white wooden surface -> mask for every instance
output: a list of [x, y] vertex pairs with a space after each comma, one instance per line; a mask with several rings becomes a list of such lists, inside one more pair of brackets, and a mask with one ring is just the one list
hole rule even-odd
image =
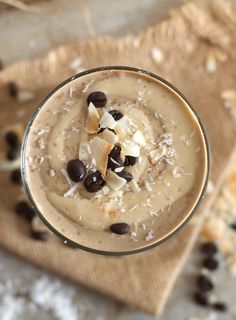
[[[92, 32], [88, 27], [85, 16], [88, 9], [91, 13], [92, 24], [95, 30], [95, 35], [110, 34], [117, 37], [130, 33], [135, 33], [164, 17], [168, 10], [181, 4], [183, 0], [123, 0], [117, 1], [99, 0], [52, 0], [42, 6], [41, 13], [37, 14], [14, 11], [10, 11], [0, 15], [0, 57], [6, 65], [21, 59], [32, 58], [44, 54], [50, 49], [59, 45], [90, 36]], [[9, 297], [9, 287], [6, 291], [6, 284], [14, 288], [24, 288], [28, 290], [37, 279], [45, 275], [49, 277], [49, 283], [54, 283], [58, 278], [17, 258], [9, 253], [0, 250], [0, 320], [7, 320], [42, 320], [50, 320], [59, 319], [53, 310], [46, 312], [43, 307], [34, 304], [26, 297], [23, 301], [23, 307], [17, 309], [17, 297]], [[76, 285], [61, 279], [59, 281], [62, 290], [72, 290], [74, 306], [78, 309], [78, 320], [147, 320], [156, 319], [138, 311], [133, 310], [114, 301], [110, 298], [88, 289], [80, 285]], [[209, 313], [203, 309], [195, 306], [191, 301], [194, 279], [199, 264], [196, 253], [193, 253], [181, 275], [167, 305], [166, 310], [160, 320], [187, 320], [194, 316], [205, 315]], [[235, 286], [227, 280], [227, 274], [222, 274], [219, 289], [228, 302], [236, 296]], [[220, 315], [219, 320], [229, 320], [233, 318], [228, 315]], [[7, 316], [6, 310], [10, 311]], [[2, 288], [1, 283], [5, 284]]]

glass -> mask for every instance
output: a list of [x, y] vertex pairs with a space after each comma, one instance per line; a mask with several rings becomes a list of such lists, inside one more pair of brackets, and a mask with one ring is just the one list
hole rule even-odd
[[[207, 135], [201, 120], [191, 104], [185, 96], [180, 91], [167, 81], [152, 73], [137, 68], [122, 66], [107, 66], [92, 69], [82, 72], [69, 78], [60, 84], [47, 95], [36, 109], [28, 123], [24, 137], [22, 146], [21, 163], [22, 180], [27, 195], [33, 207], [38, 215], [51, 231], [61, 238], [71, 246], [77, 248], [83, 249], [83, 250], [99, 254], [110, 255], [126, 255], [141, 252], [153, 248], [158, 245], [159, 245], [177, 233], [189, 220], [193, 215], [204, 196], [208, 180], [210, 164], [210, 155]], [[155, 240], [146, 243], [136, 244], [135, 243], [131, 246], [127, 243], [122, 250], [116, 249], [114, 244], [114, 250], [103, 250], [100, 246], [82, 244], [69, 238], [68, 236], [57, 230], [47, 218], [47, 214], [40, 211], [35, 201], [28, 184], [26, 177], [26, 164], [25, 164], [27, 140], [30, 132], [31, 127], [38, 113], [47, 101], [55, 92], [74, 80], [89, 74], [109, 70], [129, 71], [145, 75], [153, 78], [164, 85], [180, 97], [188, 106], [195, 118], [200, 128], [201, 134], [203, 138], [205, 151], [205, 172], [204, 181], [201, 187], [201, 192], [186, 216], [178, 224], [174, 226], [165, 234]], [[94, 232], [97, 233], [97, 239], [99, 242], [100, 233], [95, 230]], [[115, 239], [115, 241], [119, 241], [119, 239]], [[96, 240], [96, 235], [94, 236]]]

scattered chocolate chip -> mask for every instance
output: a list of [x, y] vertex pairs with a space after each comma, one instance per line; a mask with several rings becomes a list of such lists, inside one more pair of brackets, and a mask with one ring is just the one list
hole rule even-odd
[[227, 311], [227, 305], [225, 303], [221, 302], [217, 302], [213, 304], [212, 303], [211, 307], [218, 311], [224, 312]]
[[136, 165], [136, 163], [138, 159], [137, 157], [129, 156], [125, 156], [124, 166], [133, 166], [135, 163]]
[[105, 129], [107, 129], [112, 132], [116, 135], [116, 133], [114, 129], [108, 128], [100, 128], [98, 132], [98, 133], [102, 133]]
[[109, 111], [109, 112], [115, 120], [116, 121], [120, 120], [123, 116], [124, 115], [120, 112], [116, 110], [113, 110]]
[[15, 98], [17, 97], [18, 92], [18, 88], [15, 82], [8, 82], [7, 85], [8, 91], [10, 95], [11, 96]]
[[207, 242], [206, 242], [202, 244], [200, 250], [201, 248], [201, 252], [207, 255], [213, 255], [217, 253], [218, 251], [217, 245], [213, 242], [211, 241]]
[[102, 176], [100, 172], [100, 171], [97, 170], [97, 171], [88, 175], [87, 176], [84, 181], [84, 185], [87, 191], [90, 192], [96, 192], [102, 189], [102, 188], [105, 184], [105, 181]]
[[31, 237], [36, 240], [43, 241], [47, 241], [49, 237], [49, 233], [46, 231], [39, 231], [31, 230]]
[[19, 142], [18, 137], [14, 132], [10, 131], [6, 133], [5, 138], [6, 141], [9, 146], [15, 149], [17, 149], [19, 146]]
[[107, 97], [105, 93], [98, 91], [90, 93], [87, 99], [88, 106], [89, 105], [91, 101], [96, 108], [100, 108], [105, 106], [107, 102]]
[[230, 226], [235, 232], [236, 230], [236, 222], [232, 223], [231, 222]]
[[195, 302], [200, 305], [203, 306], [208, 306], [209, 304], [209, 303], [208, 299], [206, 295], [199, 292], [197, 292], [193, 295], [195, 296], [193, 297]]
[[31, 222], [35, 215], [35, 212], [33, 208], [25, 201], [21, 201], [17, 203], [15, 209], [16, 213], [23, 216], [25, 218], [30, 222]]
[[18, 150], [16, 149], [10, 149], [7, 153], [6, 157], [7, 157], [8, 160], [12, 161], [16, 159], [17, 159], [18, 155]]
[[198, 288], [202, 291], [200, 292], [207, 292], [213, 290], [214, 286], [212, 282], [209, 278], [204, 275], [199, 275], [197, 278], [197, 284]]
[[107, 168], [113, 170], [113, 172], [116, 168], [123, 167], [123, 162], [121, 158], [120, 157], [121, 147], [119, 146], [115, 146], [112, 150], [108, 156], [108, 161]]
[[116, 173], [119, 177], [123, 178], [128, 182], [130, 182], [133, 178], [132, 174], [128, 172], [124, 171], [120, 171], [122, 172], [116, 172]]
[[11, 180], [13, 183], [20, 184], [21, 182], [21, 171], [18, 169], [16, 169], [12, 171], [11, 174]]
[[130, 226], [126, 223], [115, 223], [116, 224], [112, 224], [110, 227], [110, 229], [113, 233], [120, 234], [125, 234], [129, 232], [130, 230]]
[[86, 168], [82, 161], [79, 160], [79, 159], [76, 159], [69, 161], [67, 165], [67, 172], [72, 181], [77, 182], [82, 181], [86, 175]]
[[2, 70], [4, 66], [3, 63], [3, 62], [0, 58], [0, 70]]
[[218, 261], [214, 258], [213, 257], [209, 257], [203, 260], [203, 266], [208, 269], [213, 271], [214, 270], [218, 269], [219, 265]]

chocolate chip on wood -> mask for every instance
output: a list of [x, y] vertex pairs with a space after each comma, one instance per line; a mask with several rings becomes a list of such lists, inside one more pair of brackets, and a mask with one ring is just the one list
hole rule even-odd
[[87, 191], [92, 193], [101, 190], [104, 185], [105, 185], [105, 181], [102, 176], [100, 172], [100, 171], [97, 170], [97, 171], [88, 175], [87, 176], [84, 181], [84, 185]]
[[105, 93], [100, 91], [98, 91], [90, 93], [87, 99], [88, 106], [89, 105], [91, 101], [96, 108], [100, 108], [105, 106], [107, 102], [107, 97]]
[[30, 222], [31, 222], [35, 215], [35, 212], [33, 208], [25, 201], [21, 201], [17, 203], [15, 207], [15, 212], [22, 216]]
[[77, 182], [82, 181], [86, 175], [86, 168], [82, 161], [78, 159], [74, 159], [74, 160], [69, 161], [67, 165], [67, 172], [72, 181]]
[[123, 162], [121, 158], [120, 157], [121, 147], [119, 146], [115, 146], [112, 150], [108, 156], [108, 161], [107, 168], [113, 170], [113, 172], [116, 168], [123, 167]]
[[11, 181], [16, 184], [20, 184], [21, 182], [21, 171], [18, 169], [16, 169], [12, 171], [11, 174]]
[[116, 110], [113, 110], [109, 111], [109, 112], [116, 121], [120, 120], [123, 116], [124, 115], [120, 112]]
[[39, 231], [31, 230], [31, 237], [36, 240], [43, 241], [47, 241], [49, 237], [49, 232], [45, 231]]
[[132, 174], [128, 172], [124, 171], [120, 171], [122, 172], [116, 172], [116, 173], [119, 177], [123, 178], [128, 182], [130, 182], [133, 178]]
[[113, 223], [110, 227], [110, 230], [114, 233], [118, 234], [122, 235], [120, 234], [125, 234], [129, 232], [130, 230], [130, 226], [126, 223], [116, 223], [114, 225]]
[[15, 82], [11, 82], [13, 81], [7, 83], [7, 88], [10, 96], [14, 98], [16, 98], [18, 93], [18, 87]]
[[125, 156], [124, 165], [125, 166], [131, 166], [135, 165], [138, 159], [137, 157], [129, 156]]
[[6, 133], [5, 138], [6, 141], [8, 145], [12, 148], [17, 149], [19, 146], [19, 141], [18, 137], [15, 132], [11, 131], [10, 131]]

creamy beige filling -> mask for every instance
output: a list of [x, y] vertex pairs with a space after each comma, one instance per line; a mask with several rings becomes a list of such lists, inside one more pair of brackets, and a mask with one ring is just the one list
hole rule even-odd
[[[138, 130], [145, 138], [145, 145], [141, 147], [141, 153], [138, 163], [127, 169], [135, 177], [132, 181], [116, 192], [108, 190], [107, 186], [96, 194], [89, 194], [83, 187], [82, 183], [68, 185], [60, 170], [65, 170], [67, 162], [73, 158], [79, 156], [80, 145], [90, 140], [89, 134], [84, 130], [84, 126], [80, 125], [77, 139], [73, 142], [76, 146], [72, 152], [67, 145], [67, 141], [72, 129], [72, 124], [75, 119], [85, 119], [87, 110], [85, 103], [84, 95], [76, 98], [76, 103], [72, 105], [68, 111], [60, 113], [57, 121], [50, 131], [47, 137], [46, 150], [50, 171], [56, 174], [49, 176], [48, 170], [41, 170], [41, 176], [45, 184], [45, 191], [48, 201], [62, 214], [83, 226], [94, 229], [105, 229], [115, 222], [125, 222], [129, 224], [143, 221], [158, 213], [191, 191], [195, 183], [199, 162], [200, 140], [194, 120], [181, 99], [158, 84], [130, 76], [124, 75], [94, 81], [89, 87], [86, 96], [92, 91], [104, 91], [108, 97], [108, 102], [105, 109], [109, 110], [116, 109], [120, 111], [134, 123], [134, 131], [128, 135]], [[174, 151], [167, 164], [164, 160], [168, 150]], [[73, 193], [66, 192], [72, 187]], [[156, 157], [159, 161], [151, 161]]]

